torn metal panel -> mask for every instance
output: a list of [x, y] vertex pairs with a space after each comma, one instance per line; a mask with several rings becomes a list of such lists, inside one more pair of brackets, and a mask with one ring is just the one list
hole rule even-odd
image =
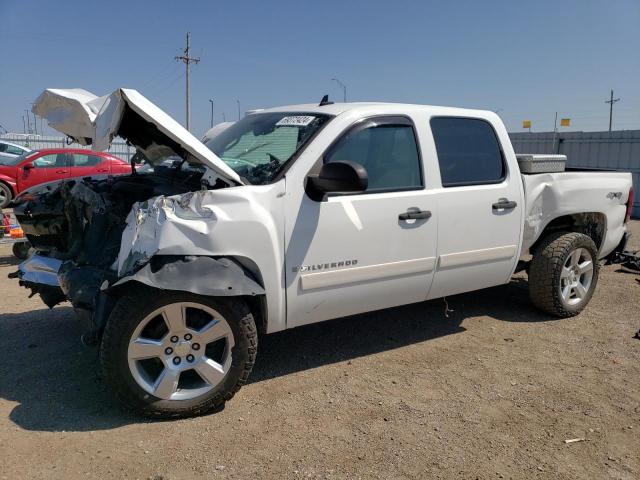
[[173, 197], [160, 196], [134, 205], [126, 221], [127, 226], [123, 233], [117, 267], [119, 276], [129, 275], [163, 249], [184, 241], [195, 236], [208, 235], [214, 227], [216, 222], [216, 217], [211, 208], [207, 206], [215, 195], [213, 191], [196, 191]]
[[228, 258], [221, 258], [217, 259], [205, 256], [187, 256], [183, 257], [170, 255], [165, 256], [160, 255], [154, 257], [143, 267], [134, 274], [121, 279], [113, 285], [118, 286], [131, 281], [136, 281], [158, 289], [186, 291], [207, 296], [217, 296], [260, 295], [265, 293], [264, 289], [240, 266]]
[[75, 139], [84, 145], [91, 144], [98, 150], [106, 150], [116, 136], [124, 138], [146, 156], [150, 163], [159, 164], [169, 156], [176, 155], [192, 163], [199, 163], [208, 167], [224, 180], [233, 185], [240, 185], [244, 183], [236, 172], [232, 169], [180, 124], [138, 92], [131, 89], [119, 89], [107, 96], [99, 97], [85, 90], [75, 89], [47, 89], [38, 97], [32, 109], [34, 113], [46, 119], [53, 128]]

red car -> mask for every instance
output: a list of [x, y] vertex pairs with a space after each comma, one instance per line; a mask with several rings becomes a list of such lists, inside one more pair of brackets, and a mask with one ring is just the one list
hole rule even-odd
[[96, 152], [87, 150], [59, 148], [61, 149], [43, 149], [31, 151], [12, 159], [0, 158], [0, 208], [7, 206], [19, 193], [33, 186], [52, 181], [75, 177], [80, 177], [96, 175], [122, 174], [131, 173], [131, 166], [125, 161], [103, 152]]

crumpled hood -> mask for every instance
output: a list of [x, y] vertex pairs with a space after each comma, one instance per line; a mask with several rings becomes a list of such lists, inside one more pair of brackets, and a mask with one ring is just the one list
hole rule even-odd
[[157, 164], [172, 155], [177, 155], [190, 162], [203, 164], [211, 169], [224, 179], [234, 184], [244, 184], [237, 174], [208, 148], [181, 125], [136, 90], [121, 88], [106, 96], [99, 97], [83, 89], [47, 89], [35, 101], [32, 110], [36, 115], [46, 119], [51, 127], [72, 138], [82, 145], [92, 145], [95, 150], [106, 150], [117, 135], [126, 139], [146, 156], [150, 163]]

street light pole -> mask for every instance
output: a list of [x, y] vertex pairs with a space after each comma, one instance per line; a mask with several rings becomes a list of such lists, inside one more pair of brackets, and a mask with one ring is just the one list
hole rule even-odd
[[27, 133], [30, 134], [32, 133], [32, 131], [31, 127], [30, 118], [28, 110], [25, 110], [27, 122]]
[[338, 85], [338, 86], [342, 88], [343, 92], [343, 102], [346, 103], [347, 101], [347, 88], [345, 84], [338, 79], [336, 78], [332, 78], [332, 81], [335, 81]]
[[240, 119], [241, 114], [240, 112], [241, 110], [240, 106], [240, 102], [241, 101], [237, 100], [238, 114], [238, 122]]
[[210, 128], [214, 127], [213, 126], [214, 118], [214, 103], [213, 99], [209, 99], [209, 101], [211, 105], [211, 113], [210, 124]]

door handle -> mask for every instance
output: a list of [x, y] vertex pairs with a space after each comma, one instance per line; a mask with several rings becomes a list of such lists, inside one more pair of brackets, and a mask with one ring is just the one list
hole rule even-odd
[[102, 172], [100, 173], [107, 172], [108, 172], [108, 169], [98, 169], [97, 172]]
[[501, 198], [497, 203], [493, 203], [492, 205], [492, 209], [495, 210], [510, 210], [516, 208], [517, 204], [517, 202], [513, 201], [509, 201], [509, 200], [505, 198]]
[[417, 211], [408, 211], [404, 213], [399, 214], [398, 218], [401, 220], [424, 219], [427, 219], [431, 217], [431, 215], [432, 215], [430, 211], [425, 211], [419, 210]]
[[56, 173], [61, 174], [68, 173], [68, 171], [66, 170], [57, 170]]

